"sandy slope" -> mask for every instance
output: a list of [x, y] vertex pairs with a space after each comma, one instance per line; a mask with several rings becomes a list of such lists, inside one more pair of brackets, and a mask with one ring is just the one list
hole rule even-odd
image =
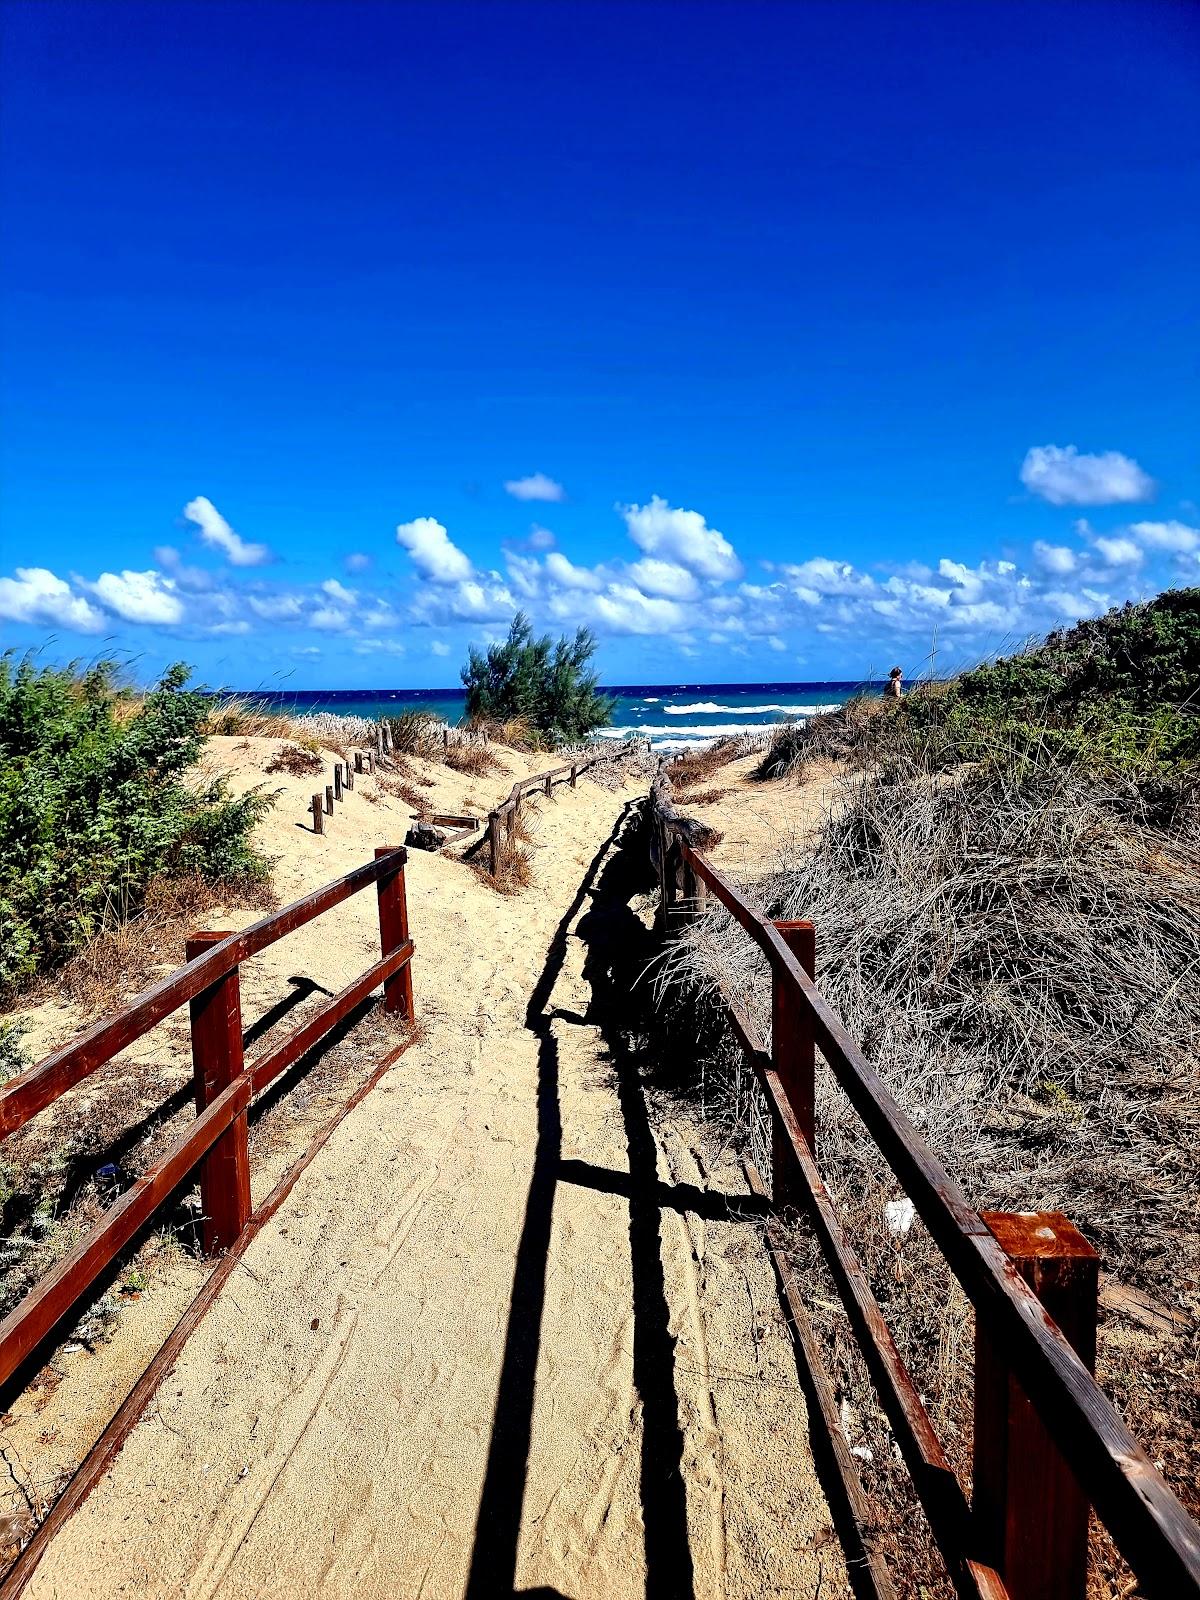
[[[338, 1130], [245, 1258], [105, 1480], [53, 1545], [28, 1592], [37, 1596], [491, 1595], [538, 1589], [572, 1596], [845, 1594], [845, 1576], [809, 1457], [804, 1412], [769, 1270], [752, 1227], [713, 1208], [686, 1124], [653, 1130], [631, 1064], [615, 1060], [594, 1012], [612, 941], [632, 928], [610, 834], [640, 784], [615, 795], [584, 782], [546, 805], [538, 828], [535, 890], [504, 900], [457, 860], [412, 854], [409, 881], [421, 1039]], [[355, 792], [321, 841], [277, 813], [282, 894], [334, 875], [396, 830]], [[296, 939], [273, 979], [310, 970], [331, 986], [361, 969], [375, 949], [374, 905], [362, 897]], [[508, 787], [498, 778], [446, 781], [458, 798]]]

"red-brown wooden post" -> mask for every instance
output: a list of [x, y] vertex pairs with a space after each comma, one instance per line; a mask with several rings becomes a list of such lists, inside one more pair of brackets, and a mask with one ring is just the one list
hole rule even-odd
[[[243, 1071], [239, 970], [235, 968], [189, 1002], [195, 1101], [199, 1113]], [[213, 1255], [228, 1249], [237, 1241], [251, 1214], [247, 1113], [243, 1111], [217, 1140], [199, 1166], [205, 1254]], [[188, 962], [230, 935], [222, 931], [190, 934], [184, 946]]]
[[[378, 904], [382, 953], [385, 958], [409, 939], [409, 930], [404, 871], [408, 852], [402, 847], [378, 847], [375, 851], [375, 860], [390, 857], [395, 869], [383, 872], [377, 880]], [[407, 963], [384, 983], [385, 1009], [411, 1021], [414, 1015], [411, 963]]]
[[[784, 1092], [811, 1150], [815, 1151], [815, 1043], [810, 1013], [794, 980], [777, 968], [772, 977], [772, 1063], [779, 1076]], [[794, 1157], [789, 1139], [776, 1119], [772, 1119], [772, 1186], [774, 1203], [779, 1206], [795, 1203]], [[815, 976], [815, 927], [811, 921], [776, 921], [774, 925], [809, 976]]]
[[325, 807], [326, 813], [332, 815], [334, 807], [334, 795], [332, 785], [327, 785], [325, 789]]
[[[976, 1335], [973, 1510], [978, 1557], [999, 1571], [1013, 1600], [1083, 1600], [1086, 1589], [1089, 1502], [1006, 1363], [1004, 1350], [992, 1340], [985, 1314], [976, 1314]], [[1065, 1216], [1057, 1212], [1025, 1213], [983, 1212], [983, 1220], [1090, 1371], [1095, 1367], [1099, 1256]]]
[[333, 785], [334, 797], [339, 803], [343, 798], [343, 787], [342, 772], [340, 763], [335, 763], [333, 771], [334, 783]]
[[324, 797], [319, 793], [312, 795], [311, 804], [314, 833], [321, 835], [324, 831]]

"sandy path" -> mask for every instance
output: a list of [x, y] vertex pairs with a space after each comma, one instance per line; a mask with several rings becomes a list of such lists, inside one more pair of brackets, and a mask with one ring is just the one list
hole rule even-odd
[[[709, 1196], [683, 1128], [654, 1135], [631, 1062], [603, 1028], [614, 943], [636, 938], [625, 851], [601, 843], [629, 797], [583, 787], [548, 806], [540, 829], [535, 891], [504, 901], [455, 861], [414, 856], [408, 896], [419, 956], [413, 973], [424, 1037], [334, 1134], [269, 1228], [257, 1239], [107, 1477], [51, 1547], [28, 1592], [35, 1596], [479, 1596], [535, 1591], [573, 1596], [843, 1594], [846, 1580], [808, 1454], [805, 1417], [766, 1262], [753, 1229]], [[370, 905], [346, 944], [369, 941]]]

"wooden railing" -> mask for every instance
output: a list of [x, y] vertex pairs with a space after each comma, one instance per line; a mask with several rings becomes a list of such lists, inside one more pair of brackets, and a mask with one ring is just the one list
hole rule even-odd
[[486, 837], [489, 853], [490, 872], [494, 878], [499, 874], [503, 844], [511, 834], [514, 820], [519, 814], [523, 798], [530, 793], [543, 792], [549, 797], [553, 786], [566, 782], [571, 788], [575, 788], [578, 775], [603, 761], [611, 759], [610, 752], [600, 752], [588, 758], [519, 780], [513, 786], [508, 796], [489, 816]]
[[[663, 927], [698, 914], [711, 893], [766, 955], [772, 974], [772, 1036], [768, 1053], [748, 1017], [728, 1001], [727, 1018], [764, 1092], [772, 1122], [772, 1198], [778, 1208], [794, 1204], [808, 1213], [898, 1446], [959, 1595], [1000, 1600], [1081, 1600], [1085, 1586], [1089, 1502], [1149, 1595], [1174, 1600], [1200, 1596], [1200, 1532], [1093, 1377], [1098, 1262], [1088, 1243], [1056, 1212], [1032, 1216], [977, 1212], [900, 1107], [815, 985], [815, 930], [811, 923], [771, 922], [748, 902], [703, 855], [704, 826], [676, 812], [665, 772], [659, 772], [648, 809], [652, 854], [659, 872]], [[976, 1370], [973, 1494], [968, 1504], [826, 1187], [816, 1159], [815, 1052], [819, 1050], [975, 1308]], [[790, 1299], [799, 1297], [778, 1251]]]
[[[212, 1255], [236, 1243], [251, 1216], [247, 1113], [254, 1099], [383, 984], [385, 1008], [407, 1020], [413, 1017], [411, 963], [414, 947], [409, 935], [405, 885], [406, 851], [401, 847], [377, 848], [374, 859], [237, 933], [200, 933], [187, 940], [185, 965], [0, 1089], [0, 1138], [10, 1134], [185, 1003], [190, 1003], [191, 1042], [197, 1115], [154, 1165], [125, 1191], [90, 1232], [0, 1323], [0, 1385], [4, 1384], [85, 1295], [182, 1181], [199, 1166], [204, 1247]], [[376, 885], [382, 958], [289, 1034], [249, 1063], [244, 1063], [239, 971], [242, 962], [371, 885]]]

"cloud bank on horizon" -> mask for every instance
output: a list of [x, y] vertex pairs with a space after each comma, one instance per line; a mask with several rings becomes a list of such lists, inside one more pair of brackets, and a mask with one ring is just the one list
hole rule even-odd
[[[395, 526], [394, 540], [410, 568], [404, 582], [366, 587], [331, 576], [304, 584], [247, 572], [276, 562], [269, 545], [242, 537], [206, 495], [187, 500], [181, 515], [200, 548], [221, 558], [217, 568], [191, 565], [173, 545], [158, 546], [152, 564], [85, 576], [26, 563], [0, 579], [0, 619], [86, 637], [129, 626], [181, 641], [261, 634], [303, 660], [321, 655], [316, 639], [340, 635], [359, 657], [400, 656], [416, 636], [438, 658], [452, 652], [445, 640], [412, 630], [462, 630], [472, 638], [495, 638], [519, 608], [545, 628], [591, 627], [601, 637], [667, 640], [685, 659], [701, 651], [747, 656], [755, 647], [781, 655], [812, 639], [850, 641], [881, 659], [932, 637], [964, 653], [982, 654], [1175, 584], [1200, 582], [1200, 526], [1179, 517], [1126, 519], [1100, 531], [1084, 516], [1065, 521], [1061, 543], [1039, 538], [971, 564], [947, 553], [933, 563], [857, 565], [825, 554], [750, 561], [701, 513], [654, 494], [642, 503], [616, 504], [626, 541], [609, 560], [580, 564], [559, 548], [553, 531], [536, 524], [525, 539], [503, 542], [486, 565], [471, 557], [437, 516], [421, 514]], [[1094, 454], [1052, 444], [1030, 448], [1018, 472], [1027, 493], [1056, 508], [1126, 507], [1154, 500], [1160, 487], [1138, 462], [1114, 449]], [[565, 487], [540, 472], [503, 485], [517, 501], [564, 503]], [[351, 579], [373, 567], [376, 554], [358, 547], [336, 558]]]

